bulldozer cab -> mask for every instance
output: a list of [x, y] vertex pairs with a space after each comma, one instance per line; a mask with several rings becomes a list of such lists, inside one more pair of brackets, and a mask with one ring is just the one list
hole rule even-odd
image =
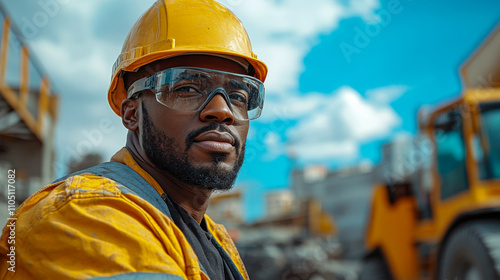
[[419, 216], [419, 220], [432, 220], [435, 224], [438, 236], [441, 236], [455, 217], [464, 211], [470, 211], [484, 207], [484, 203], [491, 198], [500, 197], [500, 193], [496, 193], [500, 185], [500, 90], [490, 88], [487, 95], [481, 90], [469, 90], [465, 92], [463, 97], [454, 102], [440, 107], [432, 112], [428, 112], [425, 118], [421, 117], [420, 130], [421, 138], [430, 142], [431, 147], [427, 150], [431, 151], [430, 162], [422, 164], [412, 183], [417, 201]]
[[457, 108], [451, 108], [447, 111], [441, 112], [437, 115], [432, 125], [434, 130], [433, 137], [436, 151], [435, 160], [436, 167], [435, 171], [438, 176], [439, 196], [440, 200], [445, 200], [468, 190], [469, 188], [469, 182], [466, 159], [467, 155], [465, 139], [463, 131], [463, 117], [466, 113], [461, 106]]
[[[464, 230], [475, 230], [484, 226], [488, 227], [488, 236], [497, 234], [489, 231], [490, 226], [496, 228], [499, 223], [488, 221], [497, 218], [500, 208], [500, 102], [500, 90], [493, 90], [487, 98], [470, 98], [467, 94], [455, 101], [441, 106], [434, 110], [427, 110], [425, 116], [421, 112], [419, 127], [420, 133], [409, 149], [405, 149], [404, 161], [411, 165], [407, 172], [397, 180], [393, 180], [375, 188], [366, 239], [368, 253], [365, 258], [362, 273], [366, 277], [360, 279], [371, 279], [370, 266], [385, 267], [388, 279], [436, 279], [431, 276], [438, 271], [442, 275], [448, 275], [448, 268], [457, 266], [449, 256], [455, 254], [459, 243], [473, 246], [459, 238]], [[394, 221], [398, 221], [396, 227]]]
[[478, 164], [478, 174], [480, 180], [500, 180], [500, 102], [490, 102], [481, 104], [478, 105], [479, 112], [478, 119], [475, 120], [475, 138], [473, 138], [473, 148], [475, 159]]

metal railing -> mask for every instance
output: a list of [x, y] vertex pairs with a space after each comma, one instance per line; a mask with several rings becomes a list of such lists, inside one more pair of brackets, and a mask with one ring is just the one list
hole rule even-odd
[[39, 140], [43, 142], [48, 138], [52, 138], [53, 130], [57, 116], [58, 96], [52, 91], [50, 82], [42, 67], [34, 55], [32, 55], [19, 30], [9, 16], [5, 8], [0, 4], [0, 94], [5, 101], [19, 116], [24, 123], [29, 129]]

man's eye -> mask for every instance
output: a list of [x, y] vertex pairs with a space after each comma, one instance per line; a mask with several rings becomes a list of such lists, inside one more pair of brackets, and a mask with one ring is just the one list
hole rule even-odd
[[182, 86], [177, 88], [176, 87], [175, 92], [186, 93], [198, 93], [198, 90], [195, 88], [191, 86]]
[[202, 94], [196, 87], [188, 86], [180, 86], [174, 90], [174, 93], [177, 98], [183, 98], [185, 99], [190, 98], [188, 99], [195, 98], [199, 98], [203, 95]]
[[246, 105], [247, 103], [247, 99], [246, 95], [245, 95], [241, 93], [232, 93], [228, 95], [231, 100], [231, 102], [237, 102], [239, 104]]

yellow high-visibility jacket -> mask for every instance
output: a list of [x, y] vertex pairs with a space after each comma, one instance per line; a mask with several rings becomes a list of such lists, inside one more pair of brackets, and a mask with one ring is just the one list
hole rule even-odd
[[[47, 186], [34, 194], [19, 207], [13, 217], [15, 224], [15, 237], [10, 239], [12, 226], [5, 226], [0, 241], [0, 279], [46, 279], [50, 280], [69, 279], [198, 279], [208, 279], [193, 250], [184, 235], [171, 219], [169, 210], [161, 197], [163, 191], [157, 182], [136, 163], [129, 152], [124, 147], [108, 162]], [[222, 256], [234, 272], [236, 279], [249, 279], [246, 271], [235, 246], [224, 227], [215, 223], [205, 214], [208, 229], [227, 254]], [[13, 259], [11, 251], [15, 251], [14, 262], [9, 262]]]

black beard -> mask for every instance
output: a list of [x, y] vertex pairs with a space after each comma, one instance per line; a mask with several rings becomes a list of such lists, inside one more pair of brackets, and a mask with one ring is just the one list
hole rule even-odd
[[[242, 146], [241, 152], [238, 151], [241, 144], [238, 138], [224, 125], [216, 123], [211, 123], [207, 126], [195, 131], [191, 132], [186, 139], [186, 148], [183, 152], [179, 146], [174, 144], [174, 139], [166, 136], [163, 132], [156, 129], [152, 124], [151, 120], [143, 103], [142, 104], [142, 109], [144, 116], [143, 123], [144, 131], [142, 139], [146, 155], [151, 162], [158, 168], [182, 182], [200, 189], [218, 191], [226, 191], [231, 189], [234, 185], [238, 173], [244, 161], [245, 145]], [[213, 160], [211, 167], [201, 167], [197, 168], [193, 166], [189, 159], [188, 150], [193, 143], [193, 139], [202, 133], [211, 130], [215, 130], [227, 132], [231, 134], [235, 140], [236, 156], [236, 161], [231, 171], [227, 171], [222, 169], [219, 164], [223, 160], [227, 158], [228, 154], [218, 153], [211, 154]]]

